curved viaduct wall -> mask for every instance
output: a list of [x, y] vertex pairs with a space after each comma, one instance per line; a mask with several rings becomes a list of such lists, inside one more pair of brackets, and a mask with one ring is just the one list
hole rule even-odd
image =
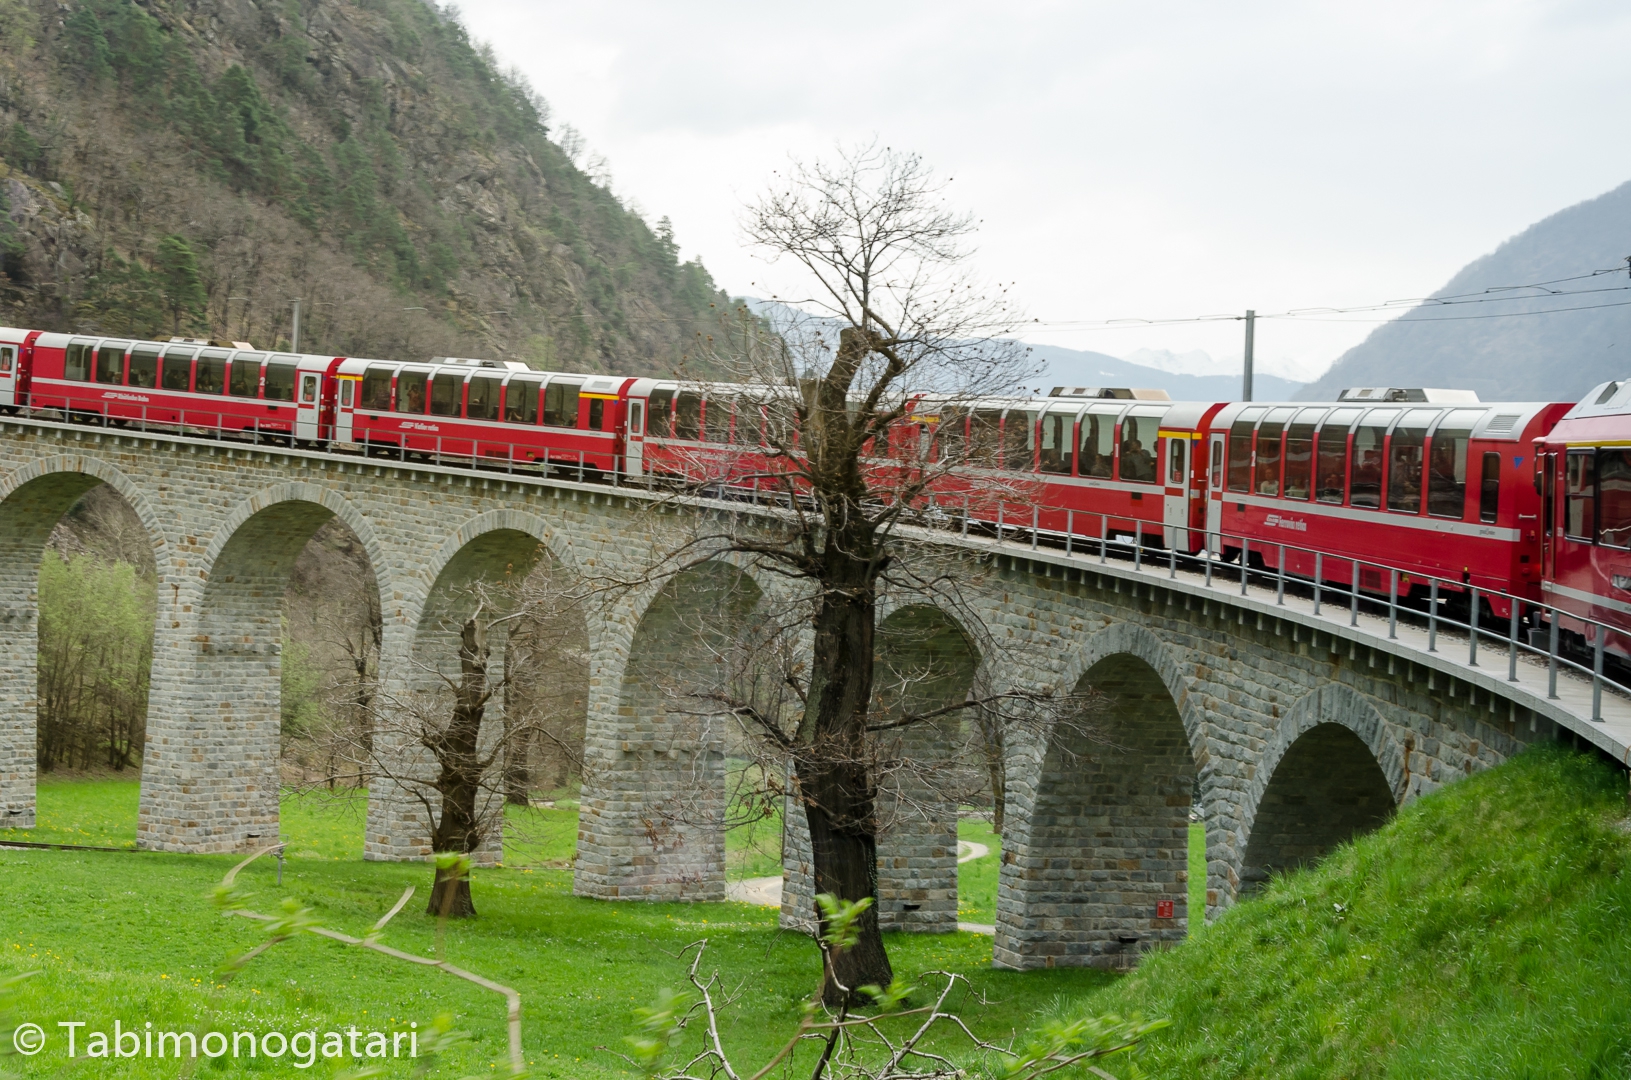
[[[1207, 838], [1208, 910], [1221, 910], [1273, 869], [1296, 865], [1384, 819], [1399, 802], [1504, 759], [1528, 740], [1555, 737], [1553, 722], [1499, 700], [1490, 690], [1384, 651], [1361, 635], [1131, 576], [1126, 568], [1066, 565], [1058, 558], [963, 555], [984, 567], [955, 614], [920, 598], [894, 598], [889, 616], [903, 628], [898, 657], [880, 657], [884, 670], [932, 656], [945, 670], [915, 692], [933, 706], [981, 686], [1082, 694], [1092, 705], [1077, 723], [1011, 733], [1006, 746], [1007, 805], [994, 959], [1003, 966], [1128, 965], [1142, 950], [1185, 934], [1186, 843], [1192, 801], [1202, 806]], [[385, 695], [435, 694], [426, 666], [442, 655], [471, 581], [491, 580], [544, 558], [568, 574], [601, 575], [642, 566], [654, 518], [638, 496], [573, 485], [299, 452], [8, 421], [0, 435], [0, 800], [8, 824], [33, 823], [36, 591], [42, 545], [61, 514], [96, 482], [115, 486], [147, 527], [157, 563], [159, 608], [138, 830], [143, 847], [182, 851], [243, 851], [276, 836], [280, 606], [292, 561], [315, 530], [338, 514], [367, 549], [381, 594]], [[718, 661], [721, 645], [752, 624], [754, 605], [780, 586], [743, 568], [715, 562], [668, 588], [632, 587], [588, 616], [590, 696], [576, 891], [597, 898], [718, 899], [723, 895], [723, 719], [679, 702], [672, 688]], [[879, 883], [886, 926], [951, 930], [956, 917], [955, 808], [924, 811], [880, 841]], [[423, 858], [431, 848], [411, 793], [383, 780], [372, 786], [365, 855], [373, 859]], [[790, 841], [785, 922], [803, 922], [797, 836]], [[403, 768], [426, 767], [402, 747]]]

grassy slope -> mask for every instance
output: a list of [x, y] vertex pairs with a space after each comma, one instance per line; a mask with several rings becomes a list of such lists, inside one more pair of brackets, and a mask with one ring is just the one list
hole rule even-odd
[[[1191, 940], [1122, 981], [1084, 971], [1005, 973], [988, 970], [989, 940], [968, 935], [891, 938], [892, 956], [904, 974], [941, 966], [970, 972], [996, 1003], [975, 1013], [987, 1033], [1025, 1027], [1048, 1010], [1170, 1016], [1174, 1026], [1153, 1038], [1140, 1064], [1153, 1077], [1602, 1077], [1631, 1075], [1631, 855], [1623, 775], [1597, 761], [1546, 747], [1420, 801], [1379, 832], [1340, 850], [1314, 871], [1286, 876]], [[420, 1020], [450, 1006], [479, 1038], [464, 1066], [488, 1063], [503, 1051], [499, 1009], [484, 997], [310, 940], [283, 947], [215, 999], [204, 990], [219, 959], [256, 941], [254, 927], [210, 915], [201, 896], [230, 860], [181, 856], [0, 852], [17, 905], [0, 920], [0, 975], [37, 965], [47, 972], [26, 991], [30, 1017], [145, 1015], [181, 1020], [211, 1006], [237, 1022], [336, 1024], [383, 1016]], [[606, 905], [571, 898], [568, 871], [511, 868], [477, 875], [481, 919], [449, 933], [449, 957], [519, 987], [528, 1003], [528, 1057], [562, 1076], [596, 1075], [609, 1059], [593, 1047], [616, 1043], [629, 1027], [628, 1012], [661, 985], [680, 985], [681, 968], [669, 955], [704, 934], [729, 983], [755, 987], [730, 1013], [728, 1038], [761, 1051], [792, 1023], [813, 963], [806, 941], [774, 931], [774, 912], [740, 905]], [[291, 894], [343, 929], [360, 930], [407, 884], [425, 885], [424, 867], [356, 863], [342, 820], [303, 806], [284, 811], [295, 851], [282, 892], [273, 887], [271, 866], [248, 872], [263, 909]], [[411, 906], [390, 931], [393, 944], [431, 949], [434, 927]], [[993, 859], [964, 865], [965, 918], [985, 916], [982, 882], [996, 871]], [[964, 822], [965, 838], [986, 841], [982, 822]]]
[[1133, 976], [1095, 997], [1092, 1009], [1172, 1018], [1174, 1027], [1156, 1038], [1142, 1065], [1155, 1077], [1619, 1077], [1631, 1073], [1631, 844], [1621, 824], [1627, 813], [1625, 776], [1597, 761], [1543, 747], [1502, 767], [1454, 785], [1404, 810], [1387, 827], [1340, 850], [1315, 870], [1279, 879], [1260, 900], [1239, 905], [1184, 947], [1149, 961]]

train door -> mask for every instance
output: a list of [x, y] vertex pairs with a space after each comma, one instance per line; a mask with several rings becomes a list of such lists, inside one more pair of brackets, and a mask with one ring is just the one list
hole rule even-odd
[[1212, 434], [1210, 438], [1209, 461], [1207, 472], [1207, 509], [1206, 513], [1207, 549], [1214, 554], [1221, 553], [1223, 549], [1221, 532], [1223, 501], [1225, 431]]
[[1170, 548], [1188, 551], [1191, 547], [1189, 532], [1189, 506], [1190, 494], [1188, 449], [1190, 436], [1183, 434], [1166, 437], [1166, 467], [1165, 494], [1163, 502], [1163, 522], [1164, 542]]
[[317, 371], [300, 371], [297, 392], [297, 406], [294, 436], [297, 440], [315, 440], [319, 439], [320, 397], [320, 388], [321, 376]]
[[0, 407], [9, 407], [17, 404], [17, 388], [20, 375], [19, 346], [9, 343], [0, 344]]
[[624, 454], [624, 474], [631, 478], [641, 477], [643, 470], [643, 442], [645, 430], [645, 421], [646, 399], [631, 396], [627, 400], [625, 449]]
[[341, 443], [351, 443], [353, 439], [353, 415], [360, 381], [359, 377], [343, 375], [338, 378], [338, 400], [336, 410], [335, 433], [335, 441]]
[[1556, 455], [1548, 453], [1540, 456], [1537, 462], [1541, 477], [1542, 497], [1542, 575], [1544, 580], [1553, 580], [1557, 571], [1554, 563], [1555, 541], [1555, 493]]

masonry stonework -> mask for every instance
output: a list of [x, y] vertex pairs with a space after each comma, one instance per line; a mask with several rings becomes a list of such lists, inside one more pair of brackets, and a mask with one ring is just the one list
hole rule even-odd
[[[1190, 805], [1197, 792], [1206, 834], [1208, 913], [1218, 913], [1270, 871], [1310, 859], [1409, 800], [1558, 733], [1553, 720], [1501, 696], [1500, 682], [1450, 674], [1350, 630], [1134, 573], [1048, 554], [990, 554], [947, 542], [940, 557], [977, 563], [959, 613], [927, 619], [945, 677], [920, 688], [915, 708], [981, 687], [1047, 694], [1091, 689], [1100, 703], [1078, 722], [1050, 731], [1016, 732], [1005, 746], [1007, 799], [994, 957], [1001, 966], [1124, 965], [1185, 933], [1185, 848]], [[472, 582], [492, 581], [540, 557], [583, 580], [634, 575], [650, 560], [653, 516], [642, 492], [398, 462], [6, 419], [0, 435], [0, 825], [33, 823], [38, 563], [51, 527], [86, 489], [105, 482], [120, 493], [148, 529], [157, 565], [159, 599], [139, 827], [142, 847], [201, 852], [254, 850], [276, 837], [280, 611], [291, 561], [318, 527], [338, 515], [370, 555], [385, 621], [381, 668], [394, 695], [427, 694]], [[631, 587], [587, 615], [590, 690], [576, 891], [601, 898], [718, 899], [723, 891], [723, 721], [685, 689], [706, 684], [723, 644], [751, 624], [753, 605], [776, 584], [720, 562], [660, 589]], [[929, 807], [880, 844], [879, 882], [890, 926], [940, 930], [956, 919], [954, 807]], [[429, 855], [426, 817], [401, 790], [381, 781], [371, 791], [366, 857], [411, 860]], [[807, 858], [789, 821], [787, 919], [808, 905]], [[952, 649], [951, 625], [996, 648]], [[404, 771], [425, 766], [402, 746]], [[885, 662], [902, 671], [917, 662], [904, 655]], [[885, 801], [912, 801], [903, 787]]]

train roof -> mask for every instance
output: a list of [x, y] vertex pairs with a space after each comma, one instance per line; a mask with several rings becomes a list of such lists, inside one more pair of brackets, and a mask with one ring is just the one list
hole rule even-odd
[[1531, 425], [1543, 412], [1557, 403], [1545, 402], [1449, 402], [1397, 401], [1378, 402], [1362, 401], [1331, 402], [1232, 402], [1219, 411], [1213, 422], [1220, 427], [1231, 425], [1248, 410], [1258, 410], [1251, 419], [1260, 421], [1278, 410], [1287, 421], [1294, 415], [1302, 422], [1319, 422], [1337, 408], [1354, 414], [1348, 426], [1352, 428], [1361, 419], [1360, 415], [1384, 414], [1390, 426], [1399, 416], [1412, 411], [1424, 411], [1437, 413], [1430, 423], [1435, 425], [1452, 412], [1478, 414], [1471, 424], [1473, 438], [1500, 440], [1517, 440], [1523, 438]]
[[1563, 419], [1571, 420], [1602, 416], [1624, 415], [1631, 412], [1631, 376], [1597, 385], [1581, 398], [1565, 415]]

